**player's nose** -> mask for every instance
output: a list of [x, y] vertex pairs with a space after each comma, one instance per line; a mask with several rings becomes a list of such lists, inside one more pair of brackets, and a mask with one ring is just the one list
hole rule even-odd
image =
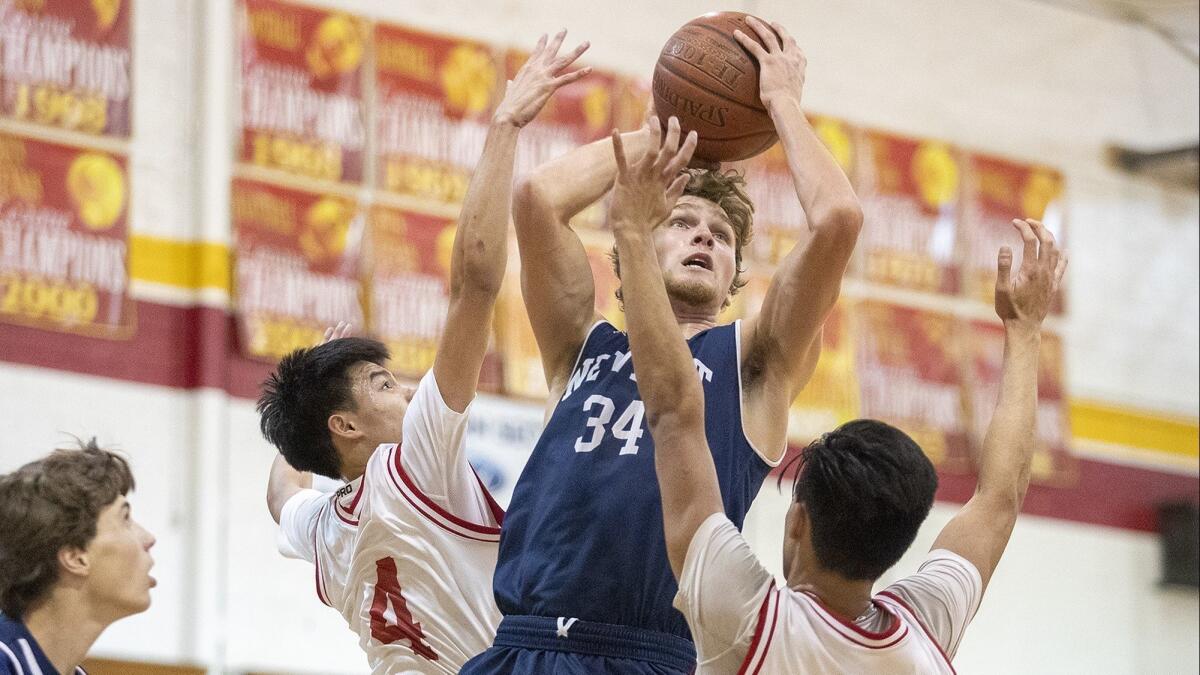
[[702, 245], [711, 248], [714, 243], [714, 239], [710, 231], [706, 228], [697, 228], [693, 237], [692, 243]]

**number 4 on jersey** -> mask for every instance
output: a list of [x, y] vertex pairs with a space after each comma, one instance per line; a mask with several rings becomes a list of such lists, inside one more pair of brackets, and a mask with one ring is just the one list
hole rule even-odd
[[377, 577], [370, 615], [371, 636], [383, 644], [390, 644], [400, 640], [408, 640], [413, 651], [417, 654], [434, 662], [439, 658], [430, 645], [424, 642], [425, 636], [419, 623], [414, 620], [401, 593], [395, 561], [390, 558], [383, 558], [376, 561]]

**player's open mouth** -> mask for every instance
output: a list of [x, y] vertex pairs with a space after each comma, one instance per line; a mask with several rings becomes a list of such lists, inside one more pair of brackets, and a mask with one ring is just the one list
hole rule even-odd
[[686, 267], [698, 267], [710, 271], [712, 270], [712, 260], [710, 255], [703, 253], [698, 253], [690, 256], [683, 261], [683, 265]]

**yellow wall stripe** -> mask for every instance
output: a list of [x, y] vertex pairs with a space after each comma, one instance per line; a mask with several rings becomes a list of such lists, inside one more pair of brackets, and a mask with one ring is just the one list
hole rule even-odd
[[1116, 406], [1111, 404], [1079, 399], [1070, 401], [1070, 415], [1073, 436], [1114, 445], [1147, 449], [1183, 457], [1200, 458], [1200, 427], [1197, 420]]
[[[1132, 409], [1088, 400], [1075, 399], [1070, 401], [1070, 417], [1073, 436], [1112, 445], [1144, 449], [1181, 457], [1200, 458], [1200, 424], [1197, 420]], [[228, 246], [220, 243], [179, 241], [140, 235], [130, 235], [130, 276], [137, 280], [194, 290], [205, 288], [231, 292], [231, 254]]]
[[131, 278], [138, 280], [193, 290], [207, 288], [229, 292], [231, 288], [231, 257], [228, 245], [218, 243], [171, 240], [143, 235], [130, 235], [129, 264]]

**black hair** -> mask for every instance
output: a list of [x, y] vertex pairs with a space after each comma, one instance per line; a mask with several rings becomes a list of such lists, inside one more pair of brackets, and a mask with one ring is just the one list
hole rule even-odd
[[800, 465], [793, 488], [793, 500], [805, 504], [809, 516], [813, 549], [819, 563], [825, 568], [852, 580], [875, 580], [899, 560], [914, 540], [933, 503], [938, 481], [933, 465], [918, 444], [901, 430], [878, 420], [861, 419], [846, 423], [809, 444], [798, 457]]
[[389, 358], [388, 350], [381, 342], [365, 338], [349, 337], [329, 341], [314, 347], [297, 349], [283, 358], [276, 369], [262, 385], [263, 391], [257, 403], [262, 435], [280, 450], [288, 464], [300, 471], [308, 471], [336, 479], [341, 479], [341, 462], [327, 425], [329, 417], [339, 410], [352, 410], [354, 405], [351, 393], [350, 368], [363, 361], [383, 366]]

